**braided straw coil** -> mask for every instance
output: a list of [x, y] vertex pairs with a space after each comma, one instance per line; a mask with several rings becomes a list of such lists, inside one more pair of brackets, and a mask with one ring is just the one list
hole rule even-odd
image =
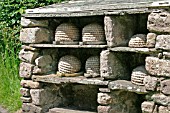
[[93, 24], [89, 24], [84, 27], [82, 31], [82, 38], [83, 42], [98, 41], [104, 41], [104, 30], [102, 26], [96, 23], [91, 23]]
[[137, 68], [133, 69], [131, 76], [131, 81], [133, 84], [140, 85], [144, 85], [143, 81], [146, 76], [147, 76], [147, 72], [145, 68], [145, 66], [138, 66]]
[[79, 39], [79, 30], [76, 26], [71, 23], [64, 23], [60, 24], [56, 29], [55, 34], [55, 41], [78, 41]]
[[71, 55], [67, 55], [62, 57], [61, 57], [58, 64], [58, 69], [60, 73], [63, 73], [72, 74], [77, 72], [80, 71], [81, 67], [81, 63], [79, 59]]
[[145, 47], [146, 45], [146, 35], [144, 34], [139, 34], [132, 36], [132, 37], [129, 42], [129, 47], [135, 47], [133, 48], [137, 47], [135, 48], [140, 47]]
[[86, 73], [91, 74], [99, 74], [100, 72], [100, 60], [99, 56], [92, 56], [88, 58], [85, 65]]

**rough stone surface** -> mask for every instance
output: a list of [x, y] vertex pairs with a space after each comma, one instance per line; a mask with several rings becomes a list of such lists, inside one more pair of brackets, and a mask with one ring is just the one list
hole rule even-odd
[[152, 98], [154, 102], [161, 105], [167, 106], [170, 102], [170, 97], [162, 94], [154, 94], [151, 96], [151, 100]]
[[163, 58], [166, 59], [170, 59], [170, 52], [163, 52]]
[[46, 42], [50, 42], [50, 34], [48, 30], [44, 28], [34, 27], [36, 28], [23, 28], [20, 32], [20, 41], [24, 43], [39, 43]]
[[20, 92], [22, 96], [26, 96], [26, 97], [30, 96], [30, 89], [26, 88], [20, 88]]
[[164, 80], [160, 82], [161, 86], [161, 91], [163, 94], [170, 95], [170, 79], [166, 80]]
[[35, 64], [40, 67], [45, 67], [43, 66], [50, 65], [52, 62], [52, 57], [49, 55], [46, 55], [38, 57], [35, 61]]
[[122, 46], [124, 46], [128, 44], [128, 42], [129, 38], [133, 35], [136, 27], [134, 26], [136, 25], [135, 22], [135, 16], [134, 18], [131, 14], [130, 16], [105, 16], [104, 20], [105, 26], [105, 31], [107, 43], [109, 47]]
[[108, 88], [99, 88], [99, 91], [102, 92], [106, 93], [110, 93], [112, 91]]
[[165, 33], [170, 32], [170, 13], [165, 11], [164, 12], [162, 11], [160, 12], [152, 12], [148, 17], [147, 27], [149, 31], [154, 32], [156, 32], [161, 33], [159, 32]]
[[32, 47], [31, 46], [23, 45], [22, 45], [21, 48], [27, 51], [38, 51], [40, 49]]
[[57, 95], [58, 94], [58, 90], [54, 90], [47, 88], [43, 89], [31, 89], [30, 92], [32, 100], [32, 103], [35, 105], [41, 105], [42, 106], [54, 103], [55, 101], [57, 104], [57, 101], [61, 101], [60, 100]]
[[45, 19], [42, 20], [30, 19], [22, 17], [21, 20], [21, 25], [24, 27], [48, 27], [48, 23], [49, 25], [48, 20], [43, 20]]
[[24, 49], [22, 49], [19, 53], [19, 57], [21, 61], [30, 63], [34, 63], [34, 61], [38, 56], [39, 55], [38, 52], [28, 51]]
[[166, 50], [170, 50], [170, 35], [158, 35], [156, 38], [156, 43], [155, 48], [160, 49]]
[[170, 112], [167, 107], [161, 106], [160, 105], [158, 109], [159, 113], [170, 113]]
[[32, 88], [33, 89], [37, 88], [41, 88], [41, 84], [38, 82], [34, 82], [31, 80], [21, 80], [21, 84], [20, 82], [21, 86], [23, 86], [25, 88]]
[[38, 106], [36, 106], [31, 103], [23, 103], [22, 106], [22, 113], [43, 113], [42, 108]]
[[148, 33], [147, 36], [146, 46], [150, 48], [151, 47], [155, 47], [156, 41], [156, 36], [158, 36], [154, 33]]
[[98, 95], [97, 102], [102, 105], [108, 105], [112, 103], [112, 100], [111, 96], [107, 93], [98, 93]]
[[155, 103], [152, 101], [148, 102], [150, 101], [144, 101], [141, 106], [142, 112], [143, 113], [153, 113], [155, 107]]
[[126, 67], [125, 63], [121, 63], [123, 62], [121, 60], [122, 56], [120, 56], [109, 51], [110, 50], [106, 50], [101, 52], [100, 61], [100, 71], [101, 77], [105, 78], [106, 79], [126, 79], [130, 77], [129, 71]]
[[34, 66], [33, 70], [33, 74], [49, 74], [54, 73], [53, 70], [54, 72], [54, 67], [50, 65], [47, 65], [43, 67]]
[[99, 113], [109, 113], [109, 111], [111, 107], [109, 106], [98, 106], [97, 110], [98, 112]]
[[19, 73], [20, 77], [29, 78], [31, 78], [33, 69], [34, 67], [34, 65], [28, 63], [22, 62], [21, 64], [20, 62], [20, 66]]
[[143, 81], [144, 84], [147, 91], [148, 90], [155, 91], [156, 89], [156, 88], [158, 82], [158, 78], [149, 76], [146, 76]]
[[150, 73], [152, 75], [163, 76], [170, 77], [170, 60], [167, 60], [161, 59], [154, 57], [149, 57], [151, 56], [147, 57], [146, 58], [145, 62], [146, 61], [145, 67], [149, 74]]
[[29, 97], [20, 97], [21, 101], [24, 103], [30, 103], [31, 102], [31, 98]]

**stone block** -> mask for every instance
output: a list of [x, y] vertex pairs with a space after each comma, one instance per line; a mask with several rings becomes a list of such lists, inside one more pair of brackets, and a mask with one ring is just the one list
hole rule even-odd
[[146, 61], [145, 67], [149, 74], [159, 76], [170, 77], [170, 60], [161, 59], [154, 57], [149, 57], [151, 56], [147, 57], [146, 56], [145, 63]]
[[110, 88], [99, 88], [99, 91], [105, 93], [110, 93], [111, 92]]
[[20, 41], [24, 43], [39, 43], [46, 42], [50, 42], [50, 33], [48, 29], [44, 28], [34, 27], [36, 28], [23, 28], [20, 32]]
[[26, 88], [20, 88], [20, 91], [21, 95], [26, 97], [30, 96], [30, 89]]
[[160, 82], [161, 86], [161, 92], [166, 95], [170, 95], [170, 79], [166, 79], [168, 80], [164, 80]]
[[19, 73], [20, 77], [27, 78], [31, 78], [33, 69], [34, 67], [34, 65], [28, 63], [22, 62], [21, 64], [20, 62], [20, 66]]
[[47, 65], [43, 67], [34, 66], [33, 73], [34, 74], [49, 74], [54, 73], [54, 69], [55, 70], [53, 66], [49, 65]]
[[42, 20], [30, 19], [23, 17], [21, 19], [21, 25], [24, 27], [48, 27], [49, 22], [47, 21], [49, 20], [43, 20], [45, 19]]
[[154, 32], [162, 33], [166, 33], [170, 32], [170, 13], [165, 11], [164, 12], [162, 11], [158, 12], [152, 12], [148, 17], [147, 27], [149, 31]]
[[167, 107], [163, 106], [159, 106], [158, 110], [159, 112], [160, 113], [170, 113], [170, 112]]
[[153, 113], [153, 112], [155, 108], [155, 103], [151, 101], [150, 102], [148, 101], [144, 101], [141, 105], [142, 113]]
[[155, 48], [157, 49], [170, 50], [170, 35], [158, 35], [156, 38], [156, 43]]
[[156, 87], [158, 82], [158, 78], [149, 76], [146, 76], [143, 81], [144, 85], [147, 91], [148, 90], [155, 91], [156, 89]]
[[156, 36], [158, 36], [154, 33], [148, 33], [147, 36], [146, 46], [150, 48], [153, 47], [155, 47], [156, 41]]
[[55, 90], [55, 91], [51, 89], [43, 88], [45, 89], [31, 89], [30, 92], [32, 100], [32, 103], [35, 105], [42, 105], [40, 106], [48, 105], [49, 103], [49, 105], [55, 102], [56, 104], [58, 100], [60, 103], [61, 99], [57, 97], [58, 93], [58, 90]]
[[23, 103], [22, 106], [22, 113], [43, 113], [42, 108], [38, 106], [36, 106], [31, 103]]
[[31, 103], [31, 98], [29, 97], [20, 97], [21, 101], [24, 103]]
[[109, 51], [110, 50], [104, 50], [106, 51], [102, 51], [100, 55], [100, 71], [101, 77], [105, 78], [106, 79], [115, 79], [113, 80], [120, 79], [126, 79], [130, 77], [130, 76], [129, 72], [130, 73], [127, 67], [125, 66], [127, 66], [126, 63], [122, 63], [122, 59], [123, 61], [122, 57], [124, 57], [120, 55], [120, 56], [116, 54]]
[[167, 96], [163, 94], [153, 94], [151, 97], [151, 98], [155, 103], [166, 106], [170, 103], [170, 96]]
[[35, 59], [38, 57], [39, 53], [38, 52], [28, 51], [24, 49], [22, 49], [19, 53], [19, 58], [21, 61], [31, 63], [31, 64], [34, 63]]
[[41, 56], [36, 59], [35, 60], [35, 64], [39, 67], [43, 67], [52, 63], [52, 61], [53, 61], [51, 56], [49, 55], [43, 55], [45, 56]]
[[109, 106], [98, 106], [97, 111], [99, 113], [109, 113], [109, 110], [112, 108]]
[[39, 48], [35, 48], [30, 46], [24, 45], [22, 45], [21, 48], [27, 51], [39, 51]]
[[122, 46], [123, 46], [127, 45], [130, 38], [134, 33], [135, 29], [136, 29], [135, 24], [136, 26], [135, 21], [136, 23], [135, 19], [136, 18], [132, 16], [134, 15], [126, 15], [122, 16], [105, 16], [104, 20], [105, 28], [105, 32], [107, 44], [109, 47]]
[[33, 88], [31, 89], [41, 88], [41, 84], [38, 82], [34, 82], [31, 80], [21, 80], [21, 84], [20, 82], [21, 86], [23, 86], [25, 88]]
[[170, 59], [170, 52], [163, 52], [163, 58], [166, 59]]
[[98, 93], [98, 95], [97, 102], [102, 105], [108, 105], [112, 103], [112, 97], [107, 93]]

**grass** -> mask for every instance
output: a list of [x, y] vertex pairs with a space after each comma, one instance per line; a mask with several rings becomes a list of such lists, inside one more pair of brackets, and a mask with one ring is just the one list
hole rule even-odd
[[0, 104], [9, 110], [11, 113], [21, 108], [20, 93], [19, 88], [20, 90], [20, 78], [18, 72], [19, 63], [18, 54], [18, 49], [20, 45], [18, 42], [18, 40], [14, 38], [15, 33], [13, 29], [7, 28], [3, 28], [5, 29], [1, 29], [0, 34], [0, 53], [1, 51], [0, 58]]

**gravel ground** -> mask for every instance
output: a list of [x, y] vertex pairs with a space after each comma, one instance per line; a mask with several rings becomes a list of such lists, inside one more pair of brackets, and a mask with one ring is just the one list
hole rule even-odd
[[8, 111], [3, 108], [2, 107], [1, 105], [0, 108], [0, 113], [8, 113]]

